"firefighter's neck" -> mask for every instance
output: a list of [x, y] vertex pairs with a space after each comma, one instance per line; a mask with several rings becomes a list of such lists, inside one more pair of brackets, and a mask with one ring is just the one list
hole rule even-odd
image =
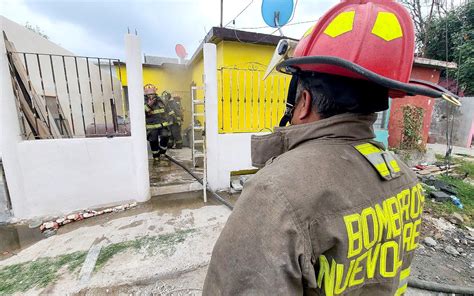
[[317, 112], [312, 105], [312, 101], [310, 93], [306, 90], [302, 91], [302, 92], [297, 104], [294, 110], [293, 115], [291, 122], [292, 125], [295, 125], [309, 123], [317, 121], [321, 119], [320, 115]]

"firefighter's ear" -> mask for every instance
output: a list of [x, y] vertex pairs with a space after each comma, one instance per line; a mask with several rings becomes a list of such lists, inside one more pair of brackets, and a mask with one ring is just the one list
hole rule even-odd
[[300, 120], [304, 120], [308, 118], [311, 115], [312, 111], [312, 102], [311, 95], [308, 90], [304, 90], [301, 92], [301, 96], [298, 103], [297, 109], [299, 109], [297, 115]]
[[312, 102], [312, 97], [310, 92], [306, 90], [302, 90], [300, 97], [297, 100], [297, 104], [294, 110], [293, 115], [291, 122], [294, 125], [308, 123], [321, 119], [316, 110], [313, 109]]

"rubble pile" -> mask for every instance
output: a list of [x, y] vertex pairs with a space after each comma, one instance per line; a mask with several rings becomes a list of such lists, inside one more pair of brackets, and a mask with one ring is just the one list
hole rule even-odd
[[57, 219], [42, 223], [40, 227], [39, 227], [41, 232], [48, 236], [55, 234], [56, 230], [65, 225], [74, 222], [79, 221], [108, 213], [117, 212], [123, 211], [137, 206], [137, 202], [130, 203], [97, 211], [95, 210], [85, 210], [58, 218]]

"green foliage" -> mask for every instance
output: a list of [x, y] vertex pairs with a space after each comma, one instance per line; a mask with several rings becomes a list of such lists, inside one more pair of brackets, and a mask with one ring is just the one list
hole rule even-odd
[[50, 257], [40, 258], [34, 261], [30, 261], [18, 264], [7, 266], [0, 269], [0, 295], [9, 295], [18, 292], [24, 292], [30, 289], [37, 287], [43, 288], [56, 279], [57, 274], [60, 269], [66, 266], [69, 272], [73, 272], [84, 262], [86, 255], [86, 251], [81, 251], [54, 257]]
[[49, 39], [49, 36], [44, 33], [38, 25], [34, 26], [28, 22], [26, 22], [25, 27], [26, 28], [35, 33], [36, 33], [42, 37], [46, 39]]
[[[474, 186], [468, 182], [451, 176], [439, 175], [437, 178], [453, 186], [457, 189], [457, 196], [463, 204], [463, 208], [462, 210], [458, 208], [450, 201], [441, 203], [437, 202], [433, 202], [429, 199], [427, 199], [426, 207], [430, 209], [440, 216], [446, 216], [456, 212], [466, 215], [470, 220], [465, 223], [473, 228], [474, 224]], [[455, 168], [456, 173], [461, 174], [469, 173], [474, 173], [474, 163], [465, 160], [454, 158], [453, 162], [460, 165]], [[425, 185], [424, 188], [428, 197], [432, 189]], [[440, 155], [436, 155], [438, 160], [444, 160], [444, 158]]]
[[[55, 257], [46, 257], [35, 260], [13, 265], [6, 266], [0, 269], [0, 295], [9, 295], [20, 292], [25, 292], [36, 287], [43, 288], [56, 280], [58, 273], [63, 267], [67, 267], [67, 271], [72, 272], [82, 265], [87, 255], [87, 251], [80, 251]], [[102, 248], [97, 261], [95, 271], [103, 266], [115, 255], [128, 249], [139, 251], [147, 251], [152, 254], [157, 252], [171, 256], [176, 250], [176, 244], [183, 242], [192, 233], [196, 231], [193, 229], [177, 231], [173, 233], [155, 236], [146, 236], [133, 240], [108, 245]]]
[[[427, 36], [419, 36], [418, 40], [426, 40], [425, 49], [424, 53], [425, 57], [444, 61], [457, 62], [459, 67], [459, 83], [466, 95], [470, 95], [474, 94], [474, 1], [468, 1], [465, 5], [460, 6], [453, 10], [447, 12], [445, 16], [435, 18], [431, 23], [427, 24], [426, 31]], [[451, 79], [457, 79], [458, 70], [453, 70], [444, 74]]]
[[170, 255], [175, 252], [175, 245], [184, 241], [189, 234], [196, 230], [191, 229], [179, 231], [173, 233], [156, 236], [146, 236], [133, 240], [109, 245], [102, 248], [96, 263], [95, 269], [98, 270], [103, 266], [115, 255], [130, 249], [137, 251], [144, 250], [154, 254], [156, 252]]
[[407, 150], [416, 150], [423, 151], [424, 149], [421, 144], [422, 130], [423, 124], [424, 110], [420, 107], [410, 105], [406, 105], [402, 107], [403, 117], [403, 124], [402, 137], [400, 145], [400, 149]]

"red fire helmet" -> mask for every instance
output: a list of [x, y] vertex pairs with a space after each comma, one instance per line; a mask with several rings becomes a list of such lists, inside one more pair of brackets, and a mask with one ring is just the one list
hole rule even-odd
[[[400, 4], [392, 0], [343, 0], [331, 9], [320, 19], [316, 25], [307, 31], [294, 49], [293, 56], [277, 65], [277, 70], [288, 73], [307, 72], [319, 72], [359, 79], [367, 79], [386, 87], [390, 90], [389, 94], [393, 98], [419, 94], [434, 97], [442, 97], [454, 104], [460, 105], [455, 95], [438, 86], [418, 81], [414, 83], [409, 83], [414, 57], [414, 30], [411, 18], [407, 10]], [[280, 56], [288, 55], [285, 49], [276, 49], [280, 51]], [[283, 39], [278, 46], [284, 45]], [[288, 42], [285, 48], [289, 51]]]

